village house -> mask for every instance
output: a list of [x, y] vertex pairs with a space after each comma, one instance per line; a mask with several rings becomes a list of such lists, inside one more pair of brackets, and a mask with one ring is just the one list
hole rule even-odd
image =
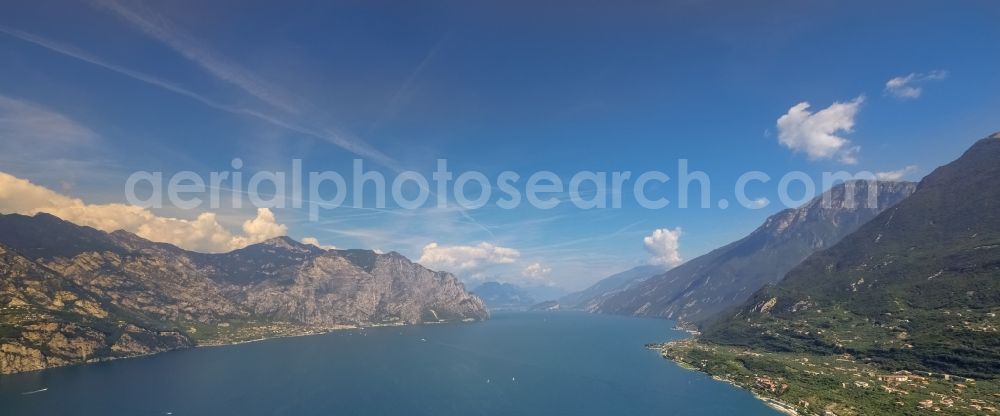
[[900, 371], [892, 374], [877, 375], [878, 380], [885, 382], [894, 383], [901, 383], [910, 381], [917, 382], [923, 382], [928, 379], [925, 377], [913, 374], [907, 371]]

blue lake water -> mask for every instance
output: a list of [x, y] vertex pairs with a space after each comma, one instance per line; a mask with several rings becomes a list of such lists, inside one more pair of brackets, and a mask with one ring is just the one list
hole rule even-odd
[[[0, 414], [7, 415], [404, 415], [772, 415], [777, 414], [748, 393], [695, 372], [684, 370], [643, 347], [647, 343], [679, 338], [686, 335], [673, 329], [670, 321], [561, 312], [557, 313], [499, 313], [488, 322], [343, 331], [324, 335], [279, 339], [231, 346], [189, 349], [147, 357], [0, 377]], [[23, 394], [45, 388], [45, 392]]]

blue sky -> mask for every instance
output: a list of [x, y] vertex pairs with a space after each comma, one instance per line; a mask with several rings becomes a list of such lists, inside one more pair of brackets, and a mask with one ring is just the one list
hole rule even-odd
[[[568, 179], [577, 171], [675, 171], [678, 158], [711, 175], [713, 196], [726, 196], [741, 173], [756, 169], [777, 177], [796, 169], [814, 175], [835, 170], [886, 172], [908, 168], [905, 178], [914, 180], [954, 158], [976, 140], [1000, 129], [1000, 25], [1000, 6], [994, 2], [753, 2], [689, 1], [635, 4], [475, 2], [298, 2], [292, 5], [262, 2], [81, 3], [13, 2], [0, 6], [0, 126], [0, 171], [88, 204], [122, 203], [125, 178], [136, 170], [209, 172], [229, 169], [232, 158], [242, 158], [246, 171], [288, 168], [293, 158], [301, 158], [307, 170], [349, 171], [352, 159], [364, 157], [366, 165], [392, 175], [398, 170], [433, 171], [437, 159], [446, 158], [452, 171], [478, 170], [491, 177], [507, 169], [525, 174], [548, 169]], [[432, 241], [440, 247], [468, 249], [439, 254], [480, 255], [455, 272], [470, 282], [493, 279], [577, 289], [609, 274], [650, 261], [642, 239], [657, 229], [682, 229], [677, 255], [687, 260], [745, 235], [781, 207], [776, 204], [757, 210], [734, 207], [648, 210], [629, 203], [620, 209], [583, 210], [564, 203], [555, 209], [517, 208], [386, 210], [340, 208], [323, 214], [321, 222], [309, 221], [303, 209], [274, 209], [274, 221], [295, 238], [311, 237], [335, 247], [395, 250], [418, 260]], [[851, 142], [840, 151], [859, 145], [854, 164], [845, 164], [841, 153], [811, 157], [807, 148], [780, 144], [777, 119], [804, 101], [813, 115], [835, 103], [855, 103], [848, 128], [833, 133]], [[237, 233], [253, 208], [215, 210], [219, 223]], [[165, 207], [154, 214], [192, 220], [204, 212]], [[776, 199], [773, 185], [751, 188], [754, 195]], [[887, 89], [887, 82], [899, 76], [902, 88]], [[675, 183], [662, 192], [676, 194]]]

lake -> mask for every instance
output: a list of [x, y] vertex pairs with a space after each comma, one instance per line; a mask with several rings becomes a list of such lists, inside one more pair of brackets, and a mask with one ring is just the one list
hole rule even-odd
[[685, 337], [670, 321], [564, 312], [511, 312], [495, 314], [488, 322], [352, 330], [314, 336], [278, 339], [230, 346], [191, 349], [152, 356], [0, 377], [0, 414], [9, 415], [360, 415], [716, 415], [720, 414], [777, 415], [749, 393], [696, 372], [684, 370], [645, 348], [643, 344]]

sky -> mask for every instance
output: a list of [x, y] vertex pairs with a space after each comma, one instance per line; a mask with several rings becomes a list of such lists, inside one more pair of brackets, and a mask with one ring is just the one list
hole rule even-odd
[[[901, 1], [870, 2], [736, 1], [596, 2], [258, 2], [126, 2], [95, 0], [76, 4], [60, 1], [5, 1], [0, 12], [0, 212], [50, 212], [72, 221], [107, 230], [121, 228], [198, 251], [226, 251], [282, 234], [317, 245], [397, 251], [432, 268], [452, 271], [469, 284], [493, 280], [577, 290], [616, 272], [651, 262], [671, 267], [744, 236], [779, 210], [777, 179], [794, 170], [818, 179], [824, 171], [870, 171], [885, 179], [916, 180], [959, 155], [975, 141], [1000, 130], [1000, 5], [995, 2]], [[581, 209], [571, 202], [588, 194], [559, 193], [560, 205], [544, 210], [525, 204], [506, 210], [492, 200], [476, 209], [460, 208], [446, 192], [447, 205], [407, 209], [391, 202], [383, 209], [364, 197], [360, 207], [342, 206], [311, 219], [307, 208], [242, 206], [141, 208], [127, 205], [126, 180], [136, 171], [176, 173], [287, 171], [298, 158], [306, 171], [350, 173], [354, 159], [390, 178], [407, 170], [430, 176], [442, 158], [453, 172], [478, 171], [491, 178], [510, 170], [526, 178], [536, 171], [552, 171], [566, 182], [577, 172], [662, 171], [676, 179], [679, 159], [712, 178], [710, 207], [647, 209], [636, 204], [627, 185], [621, 208]], [[752, 199], [769, 198], [767, 207], [720, 206], [744, 171], [761, 171], [776, 179], [748, 187]], [[676, 200], [679, 190], [675, 180], [646, 188], [650, 194]], [[808, 188], [791, 192], [808, 198]]]

